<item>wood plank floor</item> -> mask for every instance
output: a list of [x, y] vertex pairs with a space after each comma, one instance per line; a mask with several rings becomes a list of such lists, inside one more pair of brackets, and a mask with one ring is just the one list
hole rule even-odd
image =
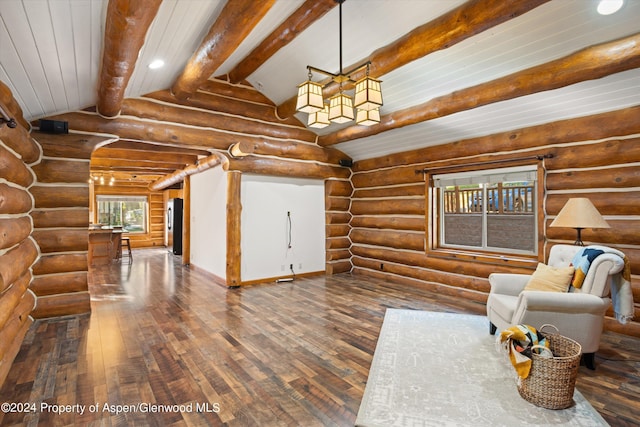
[[[198, 270], [183, 268], [177, 258], [163, 250], [135, 250], [133, 265], [117, 264], [91, 271], [92, 315], [35, 322], [0, 393], [0, 401], [26, 405], [31, 412], [0, 413], [0, 426], [26, 425], [177, 426], [347, 426], [354, 424], [386, 307], [483, 314], [484, 306], [361, 276], [342, 275], [301, 279], [291, 283], [267, 284], [229, 290], [213, 283]], [[595, 372], [581, 366], [577, 387], [611, 425], [636, 426], [640, 417], [640, 340], [605, 332]], [[56, 415], [54, 410], [72, 411]]]

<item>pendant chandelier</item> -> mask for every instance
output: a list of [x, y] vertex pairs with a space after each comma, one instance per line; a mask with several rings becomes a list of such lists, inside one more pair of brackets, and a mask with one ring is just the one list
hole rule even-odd
[[[380, 122], [380, 115], [379, 108], [383, 105], [380, 81], [369, 76], [370, 60], [348, 71], [343, 72], [342, 61], [342, 4], [346, 0], [335, 0], [339, 5], [339, 14], [340, 72], [336, 74], [307, 65], [308, 75], [308, 80], [298, 86], [298, 92], [296, 110], [302, 112], [308, 113], [308, 127], [324, 128], [332, 122], [339, 123], [345, 123], [355, 119], [357, 124], [370, 126]], [[339, 92], [326, 102], [323, 97], [323, 88], [334, 82], [339, 85]], [[326, 85], [312, 81], [312, 72], [317, 72], [332, 78]], [[353, 99], [343, 91], [343, 84], [348, 82], [355, 83], [355, 90]], [[366, 74], [362, 79], [355, 81], [351, 79], [350, 75], [366, 68]], [[354, 107], [356, 112], [354, 116]]]

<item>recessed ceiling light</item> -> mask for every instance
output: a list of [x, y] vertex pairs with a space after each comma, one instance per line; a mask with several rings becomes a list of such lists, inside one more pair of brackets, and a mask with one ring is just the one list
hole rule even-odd
[[609, 15], [614, 13], [618, 11], [623, 6], [624, 0], [600, 0], [597, 9], [598, 13], [602, 15]]
[[160, 68], [164, 66], [164, 61], [160, 59], [157, 59], [153, 61], [147, 66], [151, 69], [156, 69]]

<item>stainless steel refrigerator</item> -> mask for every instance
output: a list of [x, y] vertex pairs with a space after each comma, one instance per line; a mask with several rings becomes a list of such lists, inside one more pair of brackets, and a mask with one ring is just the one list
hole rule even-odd
[[169, 251], [176, 255], [182, 255], [182, 245], [183, 223], [183, 199], [177, 198], [168, 200], [167, 215], [167, 224], [168, 246]]

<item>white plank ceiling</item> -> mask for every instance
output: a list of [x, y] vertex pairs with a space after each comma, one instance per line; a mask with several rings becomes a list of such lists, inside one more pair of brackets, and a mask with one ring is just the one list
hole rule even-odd
[[[580, 49], [640, 32], [640, 0], [628, 0], [620, 12], [606, 17], [596, 14], [596, 0], [553, 0], [525, 14], [445, 49], [426, 56], [383, 76], [384, 114], [413, 106], [444, 95], [568, 55]], [[0, 0], [0, 79], [10, 87], [28, 120], [96, 105], [107, 0]], [[336, 145], [355, 160], [370, 158], [557, 120], [603, 112], [640, 104], [640, 69], [635, 69], [603, 78], [481, 107], [372, 136]], [[164, 0], [148, 34], [126, 92], [126, 97], [135, 97], [171, 86], [225, 5], [226, 0]], [[419, 26], [462, 4], [464, 0], [348, 0], [343, 6], [343, 63], [346, 68]], [[247, 80], [277, 104], [295, 95], [297, 84], [306, 79], [306, 65], [338, 72], [338, 8], [334, 8], [256, 70]], [[213, 75], [221, 75], [228, 72], [284, 20], [302, 4], [304, 0], [277, 0], [273, 8]], [[164, 59], [166, 67], [152, 71], [146, 66], [156, 58]], [[338, 128], [333, 124], [320, 133], [330, 133]]]

